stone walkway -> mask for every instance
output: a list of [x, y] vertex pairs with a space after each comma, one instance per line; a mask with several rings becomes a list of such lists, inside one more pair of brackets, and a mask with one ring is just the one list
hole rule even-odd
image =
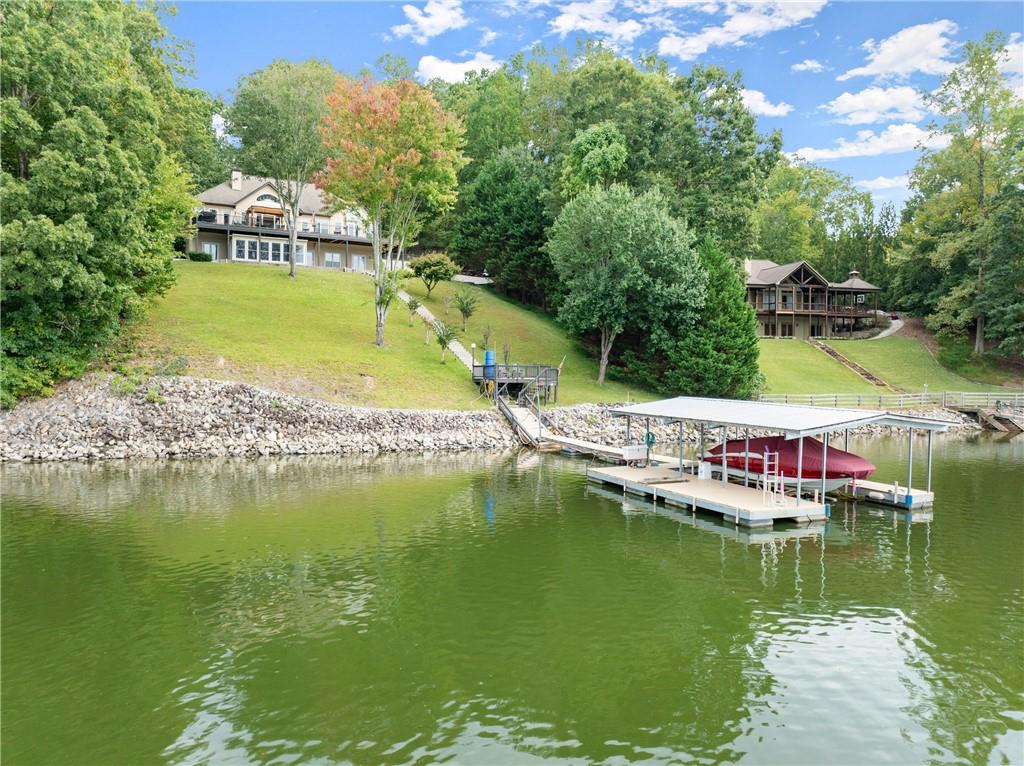
[[[472, 368], [473, 362], [471, 354], [466, 349], [460, 341], [456, 340], [449, 345], [449, 349], [461, 363], [465, 366], [472, 372]], [[431, 323], [437, 321], [433, 314], [424, 306], [420, 305], [416, 313]], [[407, 304], [412, 297], [405, 291], [400, 289], [398, 292], [398, 297]]]

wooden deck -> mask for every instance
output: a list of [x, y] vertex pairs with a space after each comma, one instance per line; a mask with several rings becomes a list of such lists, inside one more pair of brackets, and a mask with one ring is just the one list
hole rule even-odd
[[720, 480], [702, 479], [684, 474], [681, 478], [677, 469], [669, 465], [654, 465], [645, 469], [623, 466], [589, 467], [586, 474], [589, 480], [622, 487], [625, 493], [651, 497], [654, 501], [661, 500], [666, 504], [718, 514], [735, 524], [753, 528], [770, 527], [777, 521], [785, 520], [803, 523], [824, 521], [827, 517], [827, 504], [803, 500], [798, 503], [796, 498], [786, 496], [766, 499], [760, 489], [749, 488], [730, 483], [723, 484]]
[[837, 494], [851, 497], [858, 500], [906, 509], [919, 509], [932, 506], [934, 502], [934, 492], [902, 486], [897, 483], [888, 483], [866, 480], [857, 480], [855, 484], [848, 484]]

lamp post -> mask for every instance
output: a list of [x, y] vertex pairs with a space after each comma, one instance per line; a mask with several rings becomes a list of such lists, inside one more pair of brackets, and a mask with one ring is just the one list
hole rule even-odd
[[472, 365], [475, 366], [475, 353], [476, 345], [474, 341], [472, 344], [471, 342], [471, 355]]

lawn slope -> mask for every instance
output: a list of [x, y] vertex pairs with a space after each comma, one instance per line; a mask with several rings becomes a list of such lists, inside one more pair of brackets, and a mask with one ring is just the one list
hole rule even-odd
[[913, 392], [928, 390], [933, 392], [950, 391], [978, 392], [1008, 390], [995, 385], [975, 382], [958, 375], [940, 364], [918, 338], [893, 335], [881, 339], [862, 341], [828, 341], [830, 345], [845, 356], [861, 365], [891, 385]]
[[877, 393], [884, 390], [870, 383], [825, 353], [807, 343], [792, 339], [760, 339], [760, 368], [766, 379], [766, 392], [786, 394], [844, 393]]

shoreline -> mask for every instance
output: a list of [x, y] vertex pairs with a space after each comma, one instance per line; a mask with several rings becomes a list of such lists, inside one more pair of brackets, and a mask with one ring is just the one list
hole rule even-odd
[[[356, 407], [299, 397], [240, 383], [189, 377], [151, 377], [130, 393], [115, 393], [111, 376], [96, 374], [62, 385], [51, 398], [26, 401], [0, 414], [0, 463], [24, 463], [151, 459], [193, 459], [295, 455], [366, 455], [520, 449], [520, 443], [504, 418], [495, 410], [423, 410]], [[610, 404], [580, 404], [544, 410], [549, 423], [566, 436], [610, 444], [625, 442], [625, 421], [609, 417]], [[983, 429], [962, 413], [934, 408], [909, 413], [954, 420], [953, 432], [975, 432]], [[659, 444], [673, 445], [677, 439], [676, 426], [651, 425]], [[852, 435], [889, 433], [889, 427], [869, 426], [850, 431]], [[694, 444], [697, 435], [690, 428], [684, 442]]]

